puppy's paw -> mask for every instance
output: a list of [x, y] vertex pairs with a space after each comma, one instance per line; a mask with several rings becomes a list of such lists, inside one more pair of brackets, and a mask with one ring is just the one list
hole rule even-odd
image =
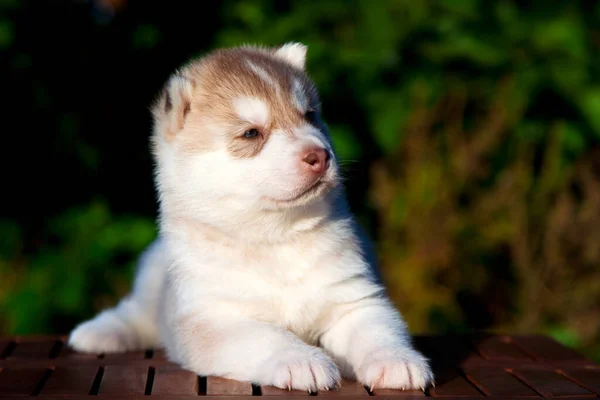
[[387, 350], [380, 350], [366, 357], [362, 364], [357, 370], [357, 379], [372, 390], [377, 388], [380, 389], [386, 388], [407, 390], [412, 389], [419, 389], [423, 390], [433, 383], [433, 375], [426, 359], [419, 353], [411, 349], [391, 349]]
[[284, 389], [294, 389], [314, 392], [318, 390], [328, 390], [338, 386], [341, 379], [339, 371], [334, 362], [322, 351], [315, 347], [306, 346], [286, 350], [271, 357], [267, 362], [264, 369], [264, 381], [268, 384]]
[[68, 341], [69, 346], [78, 351], [90, 353], [110, 353], [123, 352], [132, 349], [132, 334], [124, 324], [116, 321], [101, 321], [95, 319], [83, 323], [74, 329], [70, 335]]

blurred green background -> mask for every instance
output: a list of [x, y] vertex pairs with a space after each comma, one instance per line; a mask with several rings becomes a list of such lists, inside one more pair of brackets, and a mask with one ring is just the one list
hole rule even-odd
[[150, 115], [148, 107], [169, 73], [191, 57], [216, 47], [252, 43], [275, 45], [299, 40], [309, 45], [308, 70], [320, 88], [324, 111], [343, 170], [351, 206], [374, 239], [389, 292], [415, 333], [482, 331], [548, 334], [600, 361], [600, 1], [377, 0], [166, 2], [113, 0], [30, 2], [0, 0], [0, 79], [4, 100], [2, 162], [3, 202], [0, 229], [0, 334], [67, 333], [76, 323], [118, 300], [129, 288], [136, 257], [155, 236], [156, 203], [149, 150]]

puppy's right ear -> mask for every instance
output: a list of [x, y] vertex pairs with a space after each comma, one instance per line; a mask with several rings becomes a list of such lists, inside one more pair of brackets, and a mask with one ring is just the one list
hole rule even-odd
[[174, 74], [168, 80], [156, 101], [154, 103], [151, 110], [154, 118], [155, 130], [169, 139], [178, 133], [183, 127], [187, 113], [190, 111], [191, 102], [193, 91], [193, 82], [181, 74]]

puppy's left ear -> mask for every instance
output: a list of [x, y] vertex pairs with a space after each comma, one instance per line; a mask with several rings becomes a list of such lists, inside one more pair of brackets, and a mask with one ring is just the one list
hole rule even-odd
[[293, 66], [302, 70], [305, 68], [306, 57], [307, 51], [307, 46], [301, 43], [297, 42], [291, 42], [283, 45], [275, 49], [274, 55], [279, 58], [287, 62]]
[[153, 105], [151, 109], [155, 122], [155, 129], [167, 138], [175, 136], [183, 127], [185, 118], [190, 109], [193, 89], [193, 83], [186, 77], [180, 73], [176, 73], [169, 78], [157, 100]]

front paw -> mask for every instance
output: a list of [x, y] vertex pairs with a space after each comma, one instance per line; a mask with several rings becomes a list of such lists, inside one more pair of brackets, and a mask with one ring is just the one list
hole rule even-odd
[[339, 370], [333, 361], [321, 350], [315, 347], [308, 346], [289, 349], [272, 356], [266, 363], [263, 370], [263, 383], [290, 390], [292, 389], [303, 390], [314, 392], [318, 390], [328, 390], [337, 386], [341, 380]]
[[133, 348], [132, 344], [134, 339], [132, 335], [122, 323], [118, 323], [110, 320], [100, 320], [94, 319], [85, 322], [76, 327], [69, 337], [68, 342], [69, 346], [78, 351], [92, 353], [110, 353], [123, 352]]
[[433, 375], [426, 359], [419, 353], [411, 349], [384, 349], [368, 355], [357, 370], [357, 377], [360, 382], [372, 389], [382, 389], [386, 388], [407, 390], [412, 389], [419, 389], [423, 390], [433, 383]]

